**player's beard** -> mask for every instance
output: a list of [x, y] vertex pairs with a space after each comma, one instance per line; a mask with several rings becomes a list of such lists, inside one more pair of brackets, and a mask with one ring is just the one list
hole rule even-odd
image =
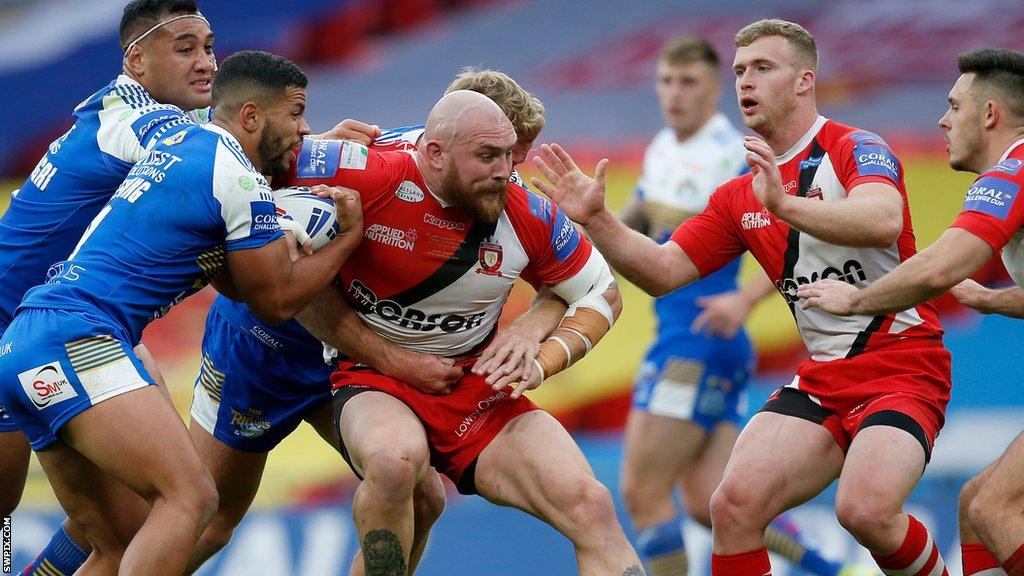
[[956, 137], [949, 140], [949, 166], [955, 170], [981, 173], [988, 166], [977, 166], [976, 159], [982, 147], [980, 126], [982, 121], [981, 117], [970, 120], [964, 121], [959, 129]]
[[451, 204], [475, 221], [484, 222], [496, 222], [506, 206], [508, 186], [507, 182], [490, 181], [477, 187], [467, 188], [460, 183], [460, 173], [456, 164], [452, 162], [443, 180], [444, 194]]
[[290, 167], [290, 162], [286, 161], [286, 156], [291, 153], [293, 147], [290, 142], [286, 142], [283, 135], [272, 130], [269, 120], [265, 120], [263, 129], [258, 146], [258, 151], [262, 164], [264, 173], [270, 175], [278, 175], [287, 173]]

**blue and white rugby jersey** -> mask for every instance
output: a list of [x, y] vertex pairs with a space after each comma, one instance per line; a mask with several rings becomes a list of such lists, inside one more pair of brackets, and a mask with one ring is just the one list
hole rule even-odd
[[185, 127], [161, 140], [146, 157], [132, 168], [123, 184], [96, 217], [68, 259], [49, 268], [46, 284], [30, 289], [19, 308], [46, 308], [100, 313], [123, 325], [137, 344], [144, 326], [221, 274], [226, 264], [227, 251], [258, 248], [280, 237], [273, 197], [264, 177], [250, 163], [237, 140], [224, 129], [212, 124]]
[[[746, 171], [742, 134], [719, 112], [708, 120], [700, 130], [684, 142], [679, 142], [673, 130], [667, 127], [658, 132], [645, 151], [641, 176], [638, 182], [636, 194], [643, 202], [643, 211], [649, 226], [650, 237], [664, 243], [682, 221], [702, 211], [716, 188], [726, 181]], [[654, 302], [661, 333], [677, 331], [682, 335], [689, 335], [689, 326], [700, 310], [695, 303], [697, 297], [735, 290], [740, 261], [739, 258], [719, 271], [701, 280], [659, 298]]]
[[159, 139], [184, 125], [205, 121], [209, 110], [187, 113], [172, 105], [157, 103], [141, 85], [127, 76], [122, 75], [77, 106], [74, 112], [75, 123], [70, 130], [51, 144], [47, 152], [18, 191], [13, 192], [10, 206], [0, 221], [0, 318], [0, 325], [9, 324], [17, 306], [28, 289], [45, 281], [48, 267], [68, 255], [95, 216], [111, 197], [131, 169]]

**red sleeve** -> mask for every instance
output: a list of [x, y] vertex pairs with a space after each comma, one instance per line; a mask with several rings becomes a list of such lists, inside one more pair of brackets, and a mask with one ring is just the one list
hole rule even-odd
[[529, 262], [520, 276], [535, 287], [557, 284], [577, 274], [587, 262], [593, 249], [588, 239], [581, 235], [575, 226], [561, 210], [549, 200], [510, 182], [508, 212], [518, 236], [529, 258]]
[[706, 208], [699, 214], [685, 221], [675, 230], [670, 239], [681, 247], [697, 268], [703, 278], [713, 273], [743, 254], [747, 249], [729, 213], [727, 201], [732, 189], [723, 185], [713, 193]]
[[841, 184], [848, 191], [861, 184], [873, 182], [888, 184], [901, 191], [902, 171], [901, 163], [885, 141], [875, 134], [865, 131], [854, 131], [840, 139], [837, 153], [829, 155]]
[[[1020, 197], [1024, 177], [1020, 173], [1020, 162], [1011, 159], [1000, 164], [980, 176], [972, 185], [966, 194], [962, 212], [951, 226], [964, 229], [983, 239], [998, 253], [1024, 224], [1024, 201]], [[1009, 175], [1004, 165], [1016, 162], [1015, 167], [1019, 171]]]
[[392, 152], [382, 153], [355, 142], [338, 140], [316, 140], [307, 138], [296, 152], [296, 159], [287, 177], [282, 179], [282, 186], [308, 186], [321, 185], [341, 186], [358, 190], [364, 208], [394, 190], [403, 172], [403, 167], [410, 161], [405, 152]]

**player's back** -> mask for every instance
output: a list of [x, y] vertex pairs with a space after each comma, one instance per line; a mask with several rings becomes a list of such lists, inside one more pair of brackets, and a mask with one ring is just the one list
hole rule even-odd
[[20, 300], [28, 289], [44, 281], [47, 268], [53, 263], [66, 257], [92, 220], [111, 197], [135, 163], [155, 141], [180, 127], [197, 121], [200, 116], [186, 114], [175, 106], [157, 103], [139, 83], [122, 75], [78, 105], [74, 111], [75, 123], [69, 131], [52, 143], [29, 177], [12, 197], [10, 206], [0, 221], [0, 283], [5, 287], [0, 293], [0, 324], [9, 323]]
[[264, 179], [252, 166], [238, 143], [228, 132], [214, 125], [187, 127], [164, 139], [134, 168], [92, 224], [68, 259], [49, 268], [47, 284], [29, 290], [20, 308], [46, 308], [98, 312], [122, 324], [136, 340], [147, 323], [202, 287], [223, 271], [228, 250], [260, 247], [280, 235], [272, 195]]

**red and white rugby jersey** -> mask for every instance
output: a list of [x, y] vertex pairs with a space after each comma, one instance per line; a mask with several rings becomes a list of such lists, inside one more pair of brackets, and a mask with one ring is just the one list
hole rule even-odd
[[933, 304], [926, 303], [907, 311], [887, 315], [839, 317], [815, 308], [804, 310], [797, 304], [797, 287], [824, 278], [839, 279], [862, 287], [880, 278], [916, 252], [901, 164], [885, 142], [877, 135], [820, 117], [790, 151], [777, 159], [785, 192], [830, 203], [845, 199], [849, 190], [861, 184], [875, 182], [891, 184], [899, 190], [904, 202], [903, 230], [896, 244], [884, 249], [847, 247], [830, 244], [792, 228], [772, 214], [757, 201], [752, 189], [752, 174], [747, 174], [730, 180], [717, 189], [703, 212], [682, 224], [671, 237], [694, 262], [703, 277], [749, 250], [763, 267], [789, 305], [805, 344], [814, 361], [826, 361], [851, 357], [902, 338], [940, 336], [942, 332]]
[[1024, 201], [1020, 198], [1024, 177], [1024, 138], [1015, 142], [1001, 158], [1000, 162], [978, 177], [967, 192], [962, 212], [951, 226], [966, 229], [984, 240], [997, 252], [1002, 250], [1002, 258], [1007, 270], [1017, 285], [1024, 287], [1024, 209]]
[[417, 166], [415, 150], [381, 152], [347, 141], [306, 140], [298, 155], [297, 172], [290, 185], [331, 184], [359, 190], [364, 214], [364, 239], [342, 268], [339, 276], [351, 304], [365, 322], [380, 335], [397, 344], [417, 351], [445, 356], [466, 355], [485, 342], [494, 331], [503, 306], [515, 280], [521, 276], [535, 286], [557, 284], [579, 273], [590, 256], [592, 247], [558, 208], [546, 199], [510, 182], [506, 207], [496, 223], [477, 223], [430, 192]]

